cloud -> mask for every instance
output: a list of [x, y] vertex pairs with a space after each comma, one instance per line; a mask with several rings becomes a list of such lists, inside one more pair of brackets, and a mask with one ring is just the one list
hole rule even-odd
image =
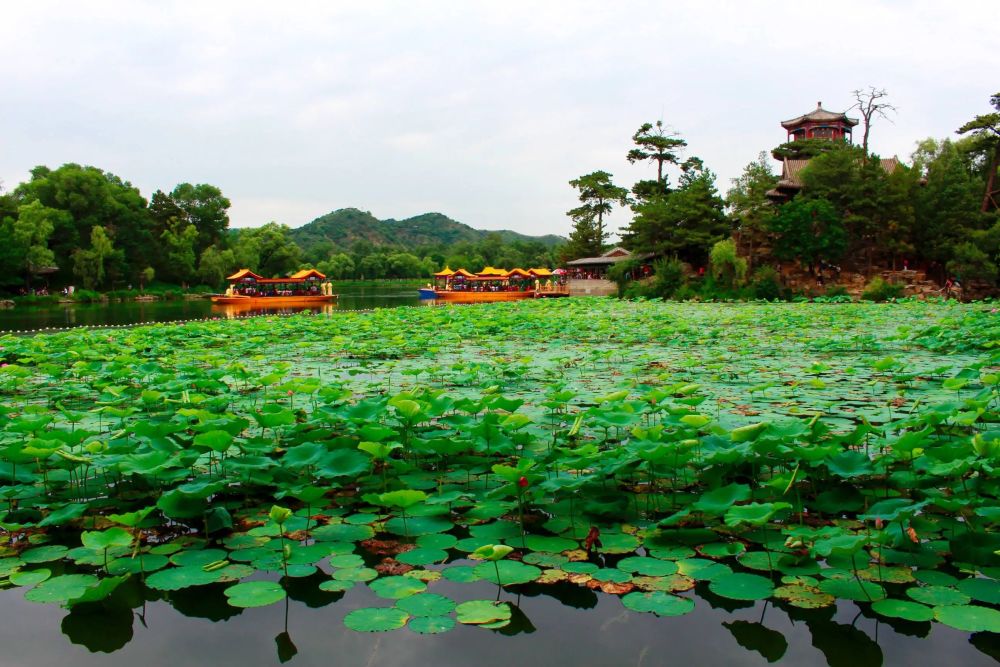
[[[779, 121], [808, 111], [820, 98], [829, 109], [850, 106], [850, 91], [870, 84], [887, 88], [900, 113], [873, 129], [872, 146], [883, 155], [907, 156], [914, 142], [926, 136], [946, 136], [972, 115], [983, 112], [993, 87], [996, 50], [990, 31], [971, 25], [969, 17], [995, 14], [987, 0], [969, 0], [960, 12], [939, 3], [845, 0], [833, 15], [790, 1], [675, 3], [517, 2], [497, 4], [450, 1], [345, 3], [179, 2], [19, 3], [6, 8], [0, 28], [0, 76], [5, 83], [5, 103], [0, 110], [0, 177], [11, 188], [35, 165], [76, 161], [112, 170], [150, 192], [185, 181], [217, 183], [233, 201], [235, 224], [261, 224], [272, 218], [295, 226], [334, 208], [348, 205], [408, 218], [429, 206], [476, 227], [565, 234], [571, 226], [564, 212], [576, 202], [567, 180], [603, 168], [625, 185], [650, 174], [650, 167], [625, 162], [630, 136], [642, 122], [663, 118], [715, 172], [722, 192], [747, 162], [784, 139]], [[628, 212], [615, 211], [611, 225], [627, 223]]]

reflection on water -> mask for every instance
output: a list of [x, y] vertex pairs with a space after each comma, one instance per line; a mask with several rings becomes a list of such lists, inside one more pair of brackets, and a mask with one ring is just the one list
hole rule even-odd
[[497, 630], [460, 626], [442, 635], [419, 636], [405, 628], [387, 633], [368, 634], [350, 631], [342, 625], [348, 611], [367, 606], [392, 606], [360, 584], [346, 593], [323, 592], [318, 585], [329, 577], [319, 571], [312, 576], [285, 580], [289, 600], [259, 609], [239, 609], [228, 605], [222, 583], [165, 592], [147, 589], [136, 576], [124, 583], [105, 604], [79, 605], [71, 611], [23, 601], [23, 590], [0, 591], [0, 638], [5, 652], [0, 664], [145, 665], [275, 665], [294, 660], [296, 665], [360, 664], [397, 665], [587, 665], [754, 664], [775, 663], [867, 667], [889, 664], [992, 664], [1000, 650], [997, 634], [980, 633], [972, 636], [938, 624], [877, 619], [868, 605], [841, 601], [838, 606], [809, 611], [775, 602], [736, 602], [714, 596], [703, 582], [695, 588], [696, 609], [685, 617], [663, 618], [624, 610], [618, 597], [564, 582], [551, 585], [529, 584], [499, 589], [485, 581], [466, 585], [440, 579], [429, 590], [456, 600], [499, 598], [512, 604], [512, 623]]
[[117, 326], [138, 324], [148, 322], [164, 322], [212, 318], [279, 314], [283, 315], [306, 311], [328, 314], [338, 311], [421, 305], [416, 287], [386, 284], [348, 285], [340, 293], [337, 303], [303, 307], [252, 308], [237, 305], [229, 306], [214, 305], [208, 299], [140, 302], [135, 301], [94, 304], [61, 304], [53, 306], [23, 306], [0, 310], [0, 331], [31, 331], [88, 326]]

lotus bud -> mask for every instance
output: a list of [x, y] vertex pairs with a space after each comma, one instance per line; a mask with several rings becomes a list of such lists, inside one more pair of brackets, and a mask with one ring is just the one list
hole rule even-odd
[[527, 488], [529, 485], [529, 481], [526, 476], [521, 476], [518, 480], [517, 485], [522, 488]]

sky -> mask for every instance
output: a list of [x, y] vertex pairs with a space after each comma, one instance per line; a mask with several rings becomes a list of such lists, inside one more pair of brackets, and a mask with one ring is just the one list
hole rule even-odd
[[[689, 143], [686, 156], [699, 156], [716, 175], [723, 194], [748, 162], [786, 139], [779, 122], [812, 111], [817, 103], [839, 112], [853, 104], [852, 90], [873, 86], [886, 89], [897, 113], [872, 125], [871, 150], [907, 159], [920, 138], [952, 136], [961, 123], [990, 110], [988, 99], [998, 88], [996, 26], [1000, 21], [996, 0], [845, 0], [832, 4], [748, 0], [729, 2], [479, 2], [456, 1], [360, 2], [63, 2], [7, 0], [0, 11], [0, 177], [7, 190], [28, 179], [32, 167], [73, 162], [100, 167], [133, 183], [146, 197], [182, 182], [215, 184], [232, 200], [231, 225], [256, 227], [272, 220], [295, 227], [337, 208], [356, 207], [382, 218], [405, 218], [434, 210], [479, 229], [510, 229], [528, 234], [569, 234], [576, 194], [567, 181], [602, 168], [621, 186], [655, 176], [655, 166], [624, 160], [639, 125], [660, 120]], [[612, 229], [628, 224], [628, 210], [616, 210], [608, 220]]]

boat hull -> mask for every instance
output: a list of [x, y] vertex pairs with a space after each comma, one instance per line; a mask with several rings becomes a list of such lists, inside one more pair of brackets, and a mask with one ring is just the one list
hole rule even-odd
[[238, 305], [257, 307], [289, 307], [319, 305], [336, 301], [338, 295], [281, 296], [274, 296], [254, 297], [242, 295], [218, 295], [210, 297], [213, 304]]
[[432, 298], [438, 301], [442, 301], [462, 303], [482, 303], [519, 300], [537, 298], [543, 298], [569, 296], [567, 292], [545, 291], [510, 291], [488, 292], [437, 290], [431, 295], [424, 296], [427, 290], [421, 289], [421, 298]]

